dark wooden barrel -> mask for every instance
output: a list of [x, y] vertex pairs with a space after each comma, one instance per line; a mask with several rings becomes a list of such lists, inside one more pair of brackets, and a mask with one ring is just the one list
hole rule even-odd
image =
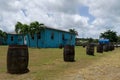
[[70, 62], [74, 62], [75, 60], [74, 61], [75, 53], [74, 46], [69, 45], [65, 45], [67, 46], [64, 46], [64, 52], [63, 53], [64, 61]]
[[103, 47], [103, 51], [108, 52], [109, 50], [109, 44], [105, 44]]
[[82, 44], [83, 48], [87, 47], [86, 46], [86, 44]]
[[29, 58], [28, 51], [28, 47], [25, 45], [9, 45], [8, 49], [7, 58], [7, 72], [13, 74], [18, 74], [27, 73], [29, 71], [27, 67], [28, 67], [28, 62]]
[[62, 49], [63, 47], [62, 43], [61, 45], [60, 43], [59, 48]]
[[114, 47], [118, 48], [119, 47], [117, 42], [116, 44], [115, 42], [115, 46]]
[[109, 50], [112, 51], [114, 50], [114, 45], [115, 44], [111, 43], [109, 45]]
[[112, 51], [112, 45], [113, 44], [109, 43], [109, 51]]
[[83, 45], [83, 49], [84, 48], [87, 46]]
[[103, 45], [102, 44], [98, 44], [97, 47], [97, 52], [99, 53], [103, 53]]
[[94, 57], [94, 44], [88, 44], [86, 48], [86, 54], [89, 55], [93, 55]]
[[112, 44], [112, 50], [115, 50], [115, 47], [113, 43]]

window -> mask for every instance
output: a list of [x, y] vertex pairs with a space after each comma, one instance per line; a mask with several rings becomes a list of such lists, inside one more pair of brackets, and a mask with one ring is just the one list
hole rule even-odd
[[13, 36], [11, 36], [11, 41], [13, 41]]
[[40, 39], [41, 39], [41, 32], [37, 33], [37, 38]]
[[62, 40], [65, 40], [65, 37], [63, 33], [62, 36]]
[[51, 36], [52, 41], [54, 38], [54, 33], [52, 31]]

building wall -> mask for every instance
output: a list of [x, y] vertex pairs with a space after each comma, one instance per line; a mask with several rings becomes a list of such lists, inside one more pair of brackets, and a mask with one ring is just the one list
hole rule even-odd
[[[46, 48], [57, 48], [61, 46], [62, 44], [62, 46], [69, 45], [75, 45], [75, 35], [68, 32], [58, 30], [46, 28], [45, 29], [41, 31], [38, 35], [36, 34], [32, 35], [32, 36], [28, 34], [24, 37], [22, 34], [7, 34], [7, 39], [6, 44], [9, 45], [15, 44], [20, 45], [26, 44], [27, 45], [30, 47]], [[1, 39], [0, 41], [2, 41]]]
[[[27, 34], [26, 37], [27, 43], [26, 44], [30, 47], [36, 47], [36, 43], [34, 38], [33, 40], [30, 34]], [[35, 39], [35, 34], [34, 37]]]
[[45, 32], [45, 47], [58, 47], [56, 46], [60, 43], [59, 42], [58, 39], [59, 41], [59, 36], [57, 31], [53, 31], [53, 30], [46, 29]]
[[[38, 35], [36, 34], [33, 35], [33, 37], [30, 35], [25, 36], [27, 37], [26, 41], [27, 39], [27, 45], [30, 47], [47, 48], [57, 48], [61, 45], [64, 46], [69, 44], [70, 45], [75, 45], [75, 35], [70, 33], [57, 30], [51, 29], [46, 28], [46, 29], [41, 31]], [[63, 37], [64, 34], [64, 39]]]
[[4, 38], [0, 37], [0, 45], [4, 44], [3, 43], [3, 39]]
[[17, 34], [7, 34], [7, 45], [14, 45], [12, 44], [23, 45], [24, 43], [23, 44], [24, 39], [23, 41], [23, 35]]
[[43, 30], [43, 32], [42, 30], [38, 36], [37, 34], [38, 42], [38, 47], [41, 48], [45, 48], [46, 43], [45, 38], [45, 30]]
[[37, 35], [37, 34], [32, 35], [28, 34], [26, 36], [27, 43], [26, 44], [30, 47], [35, 47], [44, 48], [45, 46], [45, 35], [44, 31], [41, 31], [40, 34]]
[[[46, 29], [45, 32], [45, 47], [54, 47], [52, 48], [56, 47], [55, 48], [60, 46], [61, 44], [62, 46], [69, 45], [75, 45], [75, 35], [70, 33], [56, 30], [52, 29]], [[52, 37], [53, 35], [53, 39]], [[64, 35], [64, 39], [63, 37]]]

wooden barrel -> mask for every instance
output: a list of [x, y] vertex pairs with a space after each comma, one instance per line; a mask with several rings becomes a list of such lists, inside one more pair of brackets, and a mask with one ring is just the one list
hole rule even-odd
[[114, 50], [114, 45], [115, 44], [111, 43], [109, 45], [109, 50], [112, 51]]
[[74, 61], [75, 53], [74, 46], [69, 45], [65, 45], [67, 46], [64, 46], [64, 52], [63, 53], [64, 61], [70, 62], [74, 62], [75, 60]]
[[98, 44], [97, 47], [97, 52], [99, 53], [103, 53], [103, 45], [102, 44]]
[[109, 44], [105, 44], [103, 47], [103, 51], [108, 52], [109, 50]]
[[117, 42], [116, 44], [115, 42], [115, 46], [114, 47], [118, 48], [119, 47]]
[[113, 44], [109, 43], [109, 51], [112, 51], [112, 45]]
[[61, 45], [60, 43], [59, 48], [62, 49], [63, 47], [62, 43]]
[[87, 47], [86, 46], [86, 44], [82, 44], [83, 48]]
[[89, 55], [93, 55], [94, 57], [94, 44], [88, 44], [86, 48], [86, 54]]
[[115, 50], [114, 44], [112, 42], [112, 50]]
[[13, 74], [18, 74], [27, 73], [29, 71], [27, 67], [28, 67], [28, 59], [29, 61], [28, 57], [29, 59], [28, 55], [29, 57], [28, 52], [28, 47], [25, 45], [9, 45], [8, 49], [7, 58], [7, 72]]

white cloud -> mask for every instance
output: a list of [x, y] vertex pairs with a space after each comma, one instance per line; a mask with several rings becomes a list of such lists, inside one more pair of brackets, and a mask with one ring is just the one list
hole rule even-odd
[[[67, 30], [71, 28], [75, 28], [79, 33], [79, 37], [91, 37], [98, 38], [98, 36], [101, 32], [106, 30], [107, 29], [112, 29], [118, 32], [120, 24], [120, 15], [119, 17], [120, 11], [120, 4], [119, 6], [120, 1], [118, 0], [78, 0], [30, 0], [0, 0], [0, 6], [1, 4], [0, 11], [0, 28], [5, 31], [10, 32], [14, 31], [14, 25], [15, 25], [17, 21], [21, 21], [22, 23], [26, 23], [28, 24], [33, 21], [38, 21], [45, 24], [45, 25], [50, 26], [54, 28], [58, 28], [60, 29]], [[80, 14], [79, 7], [83, 5], [86, 6], [89, 8], [89, 12], [93, 17], [94, 15], [95, 19], [93, 22], [89, 23], [90, 17], [88, 16], [81, 16]], [[110, 27], [113, 26], [115, 27]]]
[[119, 6], [120, 1], [118, 0], [85, 0], [85, 2], [83, 4], [89, 7], [89, 13], [95, 17], [96, 19], [92, 22], [93, 23], [89, 25], [94, 27], [93, 29], [93, 33], [96, 29], [97, 31], [94, 33], [98, 34], [96, 33], [100, 33], [108, 29], [114, 30], [115, 31], [119, 34], [120, 34], [119, 30], [120, 28], [117, 26], [120, 26], [120, 5]]

